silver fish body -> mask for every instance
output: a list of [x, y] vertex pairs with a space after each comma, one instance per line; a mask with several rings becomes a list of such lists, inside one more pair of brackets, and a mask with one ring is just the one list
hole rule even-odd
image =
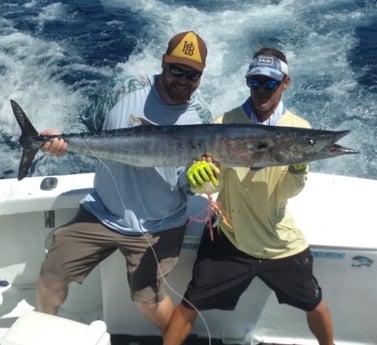
[[[275, 126], [269, 126], [245, 124], [199, 124], [201, 125], [158, 126], [146, 125], [110, 131], [106, 131], [96, 135], [61, 135], [68, 144], [68, 151], [74, 153], [95, 157], [99, 159], [107, 159], [140, 167], [184, 166], [205, 154], [210, 155], [224, 167], [245, 167], [262, 168], [268, 166], [289, 165], [329, 158], [345, 154], [358, 153], [355, 150], [343, 147], [334, 143], [350, 131], [335, 131]], [[27, 175], [29, 168], [36, 153], [46, 140], [51, 140], [51, 137], [40, 137], [21, 108], [15, 101], [11, 101], [12, 108], [22, 131], [20, 142], [23, 147], [23, 156], [20, 164], [18, 178], [21, 179]]]
[[332, 157], [341, 154], [350, 153], [349, 149], [340, 148], [334, 142], [349, 132], [347, 131], [331, 131], [286, 127], [276, 127], [259, 125], [237, 124], [202, 124], [198, 125], [164, 126], [141, 126], [106, 132], [99, 135], [77, 136], [62, 136], [68, 142], [68, 151], [89, 156], [116, 161], [140, 167], [165, 166], [183, 166], [205, 154], [212, 156], [223, 166], [250, 167], [260, 168], [269, 166], [294, 164]]

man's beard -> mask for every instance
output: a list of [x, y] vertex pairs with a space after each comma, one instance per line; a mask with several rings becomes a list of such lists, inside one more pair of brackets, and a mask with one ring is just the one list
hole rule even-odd
[[171, 83], [171, 84], [167, 86], [166, 91], [170, 99], [173, 100], [177, 103], [186, 103], [190, 97], [192, 93], [192, 92], [191, 88], [187, 87], [182, 88], [178, 87], [173, 83]]

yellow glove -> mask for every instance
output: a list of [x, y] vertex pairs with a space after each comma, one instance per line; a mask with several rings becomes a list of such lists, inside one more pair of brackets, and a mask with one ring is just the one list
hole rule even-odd
[[308, 165], [307, 163], [300, 163], [298, 164], [297, 164], [289, 166], [289, 171], [292, 173], [301, 173], [306, 172]]
[[191, 165], [187, 171], [186, 175], [189, 183], [190, 183], [191, 188], [197, 192], [201, 192], [200, 188], [204, 188], [203, 193], [207, 191], [208, 186], [211, 182], [212, 186], [210, 187], [219, 187], [219, 182], [218, 177], [220, 173], [220, 169], [213, 163], [205, 161], [206, 160], [201, 160], [196, 162]]

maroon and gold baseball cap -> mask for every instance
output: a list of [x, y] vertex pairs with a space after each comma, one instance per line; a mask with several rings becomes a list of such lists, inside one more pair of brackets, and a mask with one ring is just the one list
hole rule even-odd
[[163, 62], [170, 64], [181, 64], [189, 66], [201, 72], [204, 70], [207, 53], [207, 48], [205, 43], [199, 35], [192, 31], [186, 31], [188, 32], [183, 32], [176, 35], [169, 41], [168, 47], [166, 52], [163, 56]]

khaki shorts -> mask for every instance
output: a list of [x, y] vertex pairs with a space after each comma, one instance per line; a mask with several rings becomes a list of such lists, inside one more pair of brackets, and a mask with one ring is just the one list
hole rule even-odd
[[130, 236], [119, 233], [106, 227], [95, 217], [84, 208], [80, 206], [78, 213], [72, 221], [54, 231], [53, 237], [41, 269], [41, 275], [49, 274], [60, 277], [69, 282], [74, 281], [81, 283], [94, 267], [118, 249], [125, 257], [128, 281], [132, 300], [142, 303], [156, 303], [161, 301], [166, 295], [163, 289], [164, 278], [176, 265], [184, 237], [185, 225], [175, 228], [155, 233], [148, 233], [138, 236]]

